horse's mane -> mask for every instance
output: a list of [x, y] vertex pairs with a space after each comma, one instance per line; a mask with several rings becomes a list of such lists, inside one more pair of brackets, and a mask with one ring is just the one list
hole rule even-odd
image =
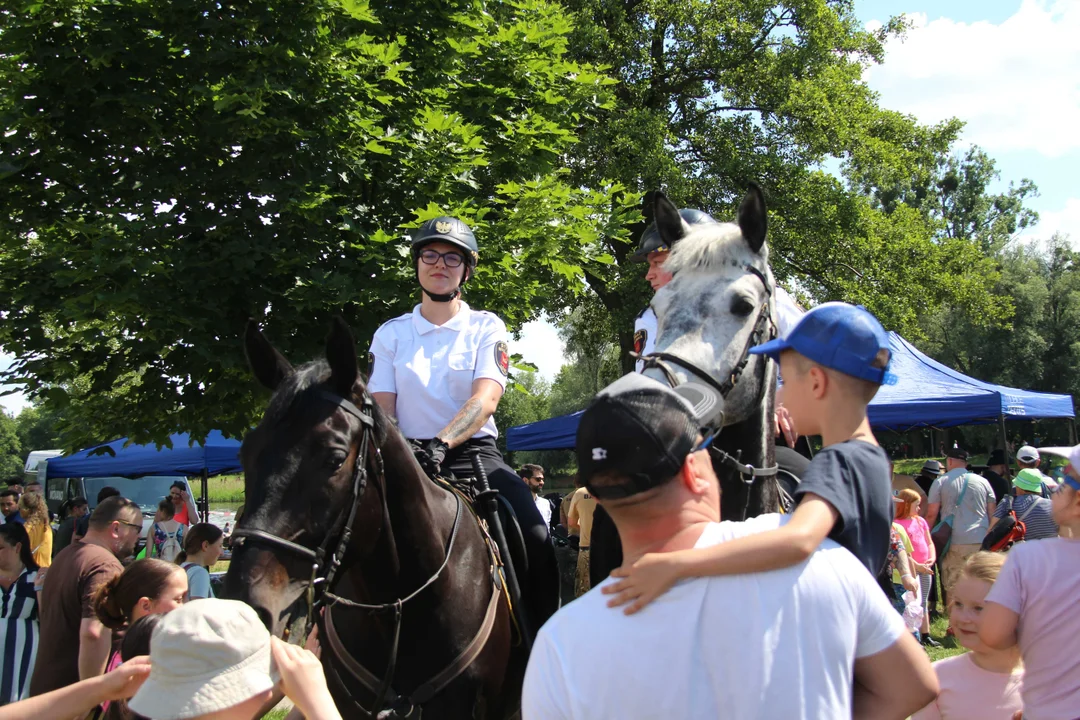
[[[305, 391], [330, 379], [331, 372], [330, 364], [324, 359], [317, 359], [295, 368], [292, 373], [286, 376], [274, 392], [263, 418], [263, 423], [273, 424], [282, 420], [294, 410], [300, 399], [304, 397]], [[381, 442], [385, 439], [388, 428], [388, 421], [384, 413], [373, 402], [376, 438]], [[327, 408], [333, 407], [330, 403]]]
[[763, 245], [759, 253], [753, 252], [744, 240], [739, 226], [733, 223], [705, 223], [692, 226], [690, 232], [676, 243], [664, 265], [666, 271], [676, 273], [682, 270], [701, 272], [716, 271], [725, 266], [738, 267], [750, 264], [764, 271], [768, 268], [768, 244]]

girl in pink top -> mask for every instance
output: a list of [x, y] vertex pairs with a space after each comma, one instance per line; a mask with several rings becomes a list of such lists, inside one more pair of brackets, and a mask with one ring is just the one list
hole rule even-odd
[[983, 610], [986, 598], [1004, 563], [1005, 557], [999, 553], [979, 552], [968, 558], [950, 595], [950, 622], [958, 642], [970, 652], [935, 662], [933, 666], [937, 674], [941, 690], [936, 700], [913, 716], [911, 720], [1012, 720], [1014, 713], [1022, 708], [1020, 690], [1023, 674], [1018, 646], [1000, 650], [992, 649], [979, 639], [979, 631], [983, 624]]
[[1080, 717], [1080, 655], [1076, 651], [1076, 642], [1080, 635], [1080, 613], [1076, 609], [1080, 593], [1080, 446], [1073, 448], [1044, 448], [1043, 453], [1067, 455], [1069, 462], [1064, 479], [1051, 497], [1051, 513], [1060, 530], [1061, 536], [1019, 543], [1011, 549], [999, 579], [988, 597], [986, 613], [980, 636], [987, 645], [998, 648], [1018, 642], [1025, 666], [1023, 692], [1024, 720], [1051, 720]]
[[936, 551], [930, 535], [930, 529], [925, 519], [919, 515], [922, 498], [915, 490], [905, 489], [897, 493], [896, 523], [904, 527], [912, 544], [912, 558], [915, 562], [921, 587], [923, 606], [923, 618], [920, 633], [924, 645], [933, 646], [940, 645], [930, 636], [930, 624], [928, 600], [933, 581], [933, 566], [936, 560]]

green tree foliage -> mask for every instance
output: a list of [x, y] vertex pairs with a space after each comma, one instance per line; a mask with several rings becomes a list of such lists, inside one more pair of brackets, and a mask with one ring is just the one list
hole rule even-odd
[[495, 422], [501, 433], [497, 443], [507, 462], [516, 470], [526, 463], [538, 464], [545, 468], [549, 483], [557, 476], [572, 473], [575, 467], [573, 453], [565, 451], [525, 451], [509, 452], [506, 448], [506, 431], [512, 426], [544, 420], [552, 416], [551, 405], [551, 386], [534, 371], [515, 372], [501, 400], [495, 416]]
[[1000, 253], [1001, 277], [994, 289], [995, 296], [1008, 302], [1016, 309], [1011, 323], [1003, 328], [973, 323], [965, 313], [947, 307], [927, 320], [927, 340], [924, 346], [931, 354], [953, 367], [984, 380], [1019, 388], [1073, 394], [1075, 403], [1080, 397], [1080, 379], [1074, 370], [1080, 363], [1080, 257], [1064, 236], [1056, 235], [1048, 241], [1032, 245], [1013, 243]]
[[[766, 189], [771, 212], [770, 240], [774, 272], [816, 300], [843, 299], [867, 304], [893, 329], [918, 336], [918, 315], [947, 301], [993, 319], [1003, 310], [984, 304], [993, 276], [976, 267], [979, 251], [964, 241], [940, 242], [927, 216], [898, 199], [888, 213], [874, 197], [870, 188], [895, 188], [901, 179], [920, 175], [929, 183], [935, 159], [946, 156], [962, 125], [954, 121], [933, 127], [918, 126], [912, 118], [883, 109], [861, 78], [865, 65], [883, 61], [883, 40], [904, 28], [897, 20], [872, 33], [861, 28], [851, 1], [807, 0], [781, 3], [760, 0], [565, 0], [581, 17], [572, 44], [578, 60], [607, 64], [614, 79], [615, 107], [603, 113], [571, 151], [571, 168], [581, 184], [587, 186], [608, 177], [640, 192], [662, 187], [681, 206], [703, 208], [719, 219], [731, 219], [749, 180], [759, 181]], [[608, 245], [618, 267], [588, 267], [588, 281], [616, 325], [625, 371], [631, 368], [632, 319], [650, 297], [641, 266], [626, 263], [631, 247], [613, 240]], [[843, 180], [824, 170], [834, 165], [849, 171]]]
[[4, 411], [0, 409], [0, 481], [11, 481], [21, 479], [25, 461], [22, 451], [22, 447], [19, 441], [17, 424], [15, 419]]
[[22, 409], [16, 419], [17, 432], [20, 444], [25, 453], [35, 450], [51, 449], [64, 447], [64, 442], [57, 429], [58, 420], [55, 414], [47, 409], [31, 405]]
[[260, 318], [277, 346], [296, 362], [317, 355], [330, 316], [342, 313], [364, 344], [380, 323], [407, 308], [417, 297], [402, 235], [424, 220], [446, 212], [472, 223], [481, 242], [481, 265], [467, 291], [470, 303], [500, 313], [513, 328], [547, 310], [559, 313], [584, 286], [585, 270], [612, 262], [598, 238], [625, 238], [638, 201], [615, 182], [576, 182], [562, 165], [580, 126], [609, 102], [609, 81], [595, 66], [569, 56], [570, 15], [550, 0], [420, 3], [356, 0], [285, 0], [268, 4], [106, 0], [13, 1], [0, 10], [0, 183], [0, 297], [4, 297], [0, 345], [19, 359], [7, 380], [21, 383], [58, 416], [69, 447], [127, 434], [138, 441], [161, 440], [178, 428], [199, 435], [214, 427], [238, 434], [251, 423], [261, 401], [246, 369], [240, 338], [247, 317]]

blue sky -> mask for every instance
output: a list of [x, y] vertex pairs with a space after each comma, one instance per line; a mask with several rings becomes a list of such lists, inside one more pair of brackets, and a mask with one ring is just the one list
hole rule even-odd
[[[879, 23], [899, 14], [908, 14], [914, 25], [903, 40], [888, 43], [884, 65], [869, 68], [864, 79], [878, 92], [883, 106], [911, 114], [926, 124], [956, 116], [968, 123], [961, 142], [979, 144], [997, 161], [1003, 184], [1029, 177], [1038, 185], [1041, 195], [1030, 203], [1040, 214], [1040, 224], [1025, 235], [1033, 239], [1048, 237], [1056, 230], [1070, 234], [1075, 244], [1080, 243], [1080, 183], [1076, 180], [1080, 157], [1080, 36], [1080, 0], [868, 0], [856, 2], [856, 13], [865, 24]], [[511, 342], [511, 349], [537, 365], [544, 378], [552, 379], [563, 363], [563, 349], [553, 325], [541, 321], [525, 325], [520, 341]], [[26, 403], [20, 395], [0, 397], [0, 405], [15, 413]], [[5, 367], [11, 358], [0, 354], [0, 367]]]

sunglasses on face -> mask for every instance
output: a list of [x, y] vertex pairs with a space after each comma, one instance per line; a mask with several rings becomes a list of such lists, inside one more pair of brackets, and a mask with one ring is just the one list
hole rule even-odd
[[441, 258], [447, 268], [455, 268], [459, 267], [465, 262], [465, 258], [459, 253], [452, 251], [441, 253], [433, 249], [426, 249], [420, 253], [420, 258], [423, 263], [429, 265], [436, 265]]

